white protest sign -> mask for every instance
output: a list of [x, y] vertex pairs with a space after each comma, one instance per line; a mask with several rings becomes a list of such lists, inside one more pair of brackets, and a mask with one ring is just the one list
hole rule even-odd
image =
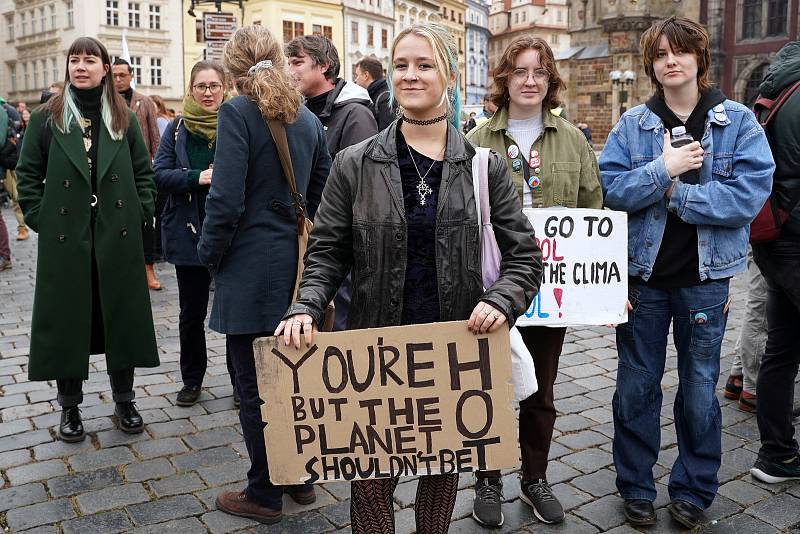
[[627, 213], [617, 211], [586, 209], [543, 208], [523, 210], [534, 228], [537, 243], [542, 251], [543, 267], [543, 281], [538, 294], [525, 314], [517, 320], [517, 325], [564, 326], [619, 324], [628, 321], [625, 306], [628, 294]]

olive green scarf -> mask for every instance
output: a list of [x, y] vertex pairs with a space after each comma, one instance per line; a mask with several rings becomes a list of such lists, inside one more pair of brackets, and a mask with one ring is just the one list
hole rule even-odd
[[[183, 122], [189, 132], [202, 137], [210, 141], [215, 141], [216, 137], [217, 120], [218, 110], [213, 111], [209, 111], [203, 108], [191, 95], [187, 95], [184, 99], [183, 104]], [[223, 98], [224, 103], [229, 97], [226, 93]]]

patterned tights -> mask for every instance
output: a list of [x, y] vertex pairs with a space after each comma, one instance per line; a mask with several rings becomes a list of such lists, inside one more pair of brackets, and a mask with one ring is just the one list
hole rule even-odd
[[[351, 529], [353, 534], [387, 534], [394, 533], [394, 512], [392, 498], [398, 482], [398, 478], [357, 481], [351, 482]], [[415, 503], [415, 515], [418, 534], [447, 534], [455, 503], [459, 478], [457, 474], [423, 476], [419, 478]]]

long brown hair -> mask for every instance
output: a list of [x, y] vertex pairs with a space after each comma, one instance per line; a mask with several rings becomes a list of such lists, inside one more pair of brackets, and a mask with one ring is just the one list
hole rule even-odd
[[542, 102], [543, 111], [562, 106], [559, 93], [567, 87], [558, 72], [552, 50], [544, 39], [527, 35], [515, 38], [506, 48], [493, 75], [494, 83], [491, 94], [488, 99], [499, 108], [505, 106], [510, 100], [508, 87], [511, 74], [515, 67], [516, 56], [527, 50], [532, 49], [538, 52], [540, 65], [549, 72], [548, 90]]
[[[238, 92], [251, 98], [258, 106], [263, 118], [274, 119], [286, 123], [295, 122], [303, 98], [296, 88], [292, 79], [285, 69], [286, 60], [280, 43], [268, 29], [259, 25], [240, 28], [225, 45], [223, 51], [223, 64], [228, 71]], [[250, 69], [263, 61], [271, 61], [271, 67], [256, 69], [251, 73]]]
[[678, 17], [671, 17], [664, 20], [654, 22], [649, 29], [644, 32], [640, 40], [640, 46], [644, 68], [651, 80], [657, 95], [663, 97], [663, 87], [656, 78], [653, 65], [658, 53], [660, 37], [664, 35], [674, 51], [681, 50], [695, 54], [698, 68], [697, 77], [698, 88], [701, 93], [710, 89], [712, 85], [708, 78], [711, 59], [709, 44], [709, 35], [703, 26], [686, 18]]
[[66, 71], [64, 89], [60, 94], [54, 96], [45, 104], [45, 108], [50, 114], [50, 118], [59, 130], [66, 133], [70, 131], [71, 123], [76, 120], [79, 127], [83, 128], [79, 117], [74, 117], [75, 113], [80, 114], [74, 104], [73, 97], [70, 92], [69, 65], [69, 58], [74, 55], [83, 54], [98, 57], [103, 65], [108, 66], [108, 70], [102, 82], [103, 88], [101, 107], [102, 118], [112, 138], [116, 140], [122, 139], [128, 129], [130, 118], [129, 109], [124, 100], [114, 88], [110, 57], [104, 45], [99, 41], [91, 37], [80, 37], [73, 42], [68, 51], [66, 59]]

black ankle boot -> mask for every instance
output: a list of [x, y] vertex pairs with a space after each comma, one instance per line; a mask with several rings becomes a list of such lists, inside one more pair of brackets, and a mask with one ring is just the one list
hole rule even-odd
[[85, 434], [84, 429], [80, 415], [80, 411], [78, 407], [63, 408], [61, 416], [61, 420], [58, 433], [61, 440], [70, 443], [79, 442], [85, 439]]
[[140, 433], [143, 431], [144, 427], [143, 419], [137, 410], [133, 402], [121, 402], [116, 404], [115, 411], [118, 421], [118, 427], [122, 432], [133, 434]]

